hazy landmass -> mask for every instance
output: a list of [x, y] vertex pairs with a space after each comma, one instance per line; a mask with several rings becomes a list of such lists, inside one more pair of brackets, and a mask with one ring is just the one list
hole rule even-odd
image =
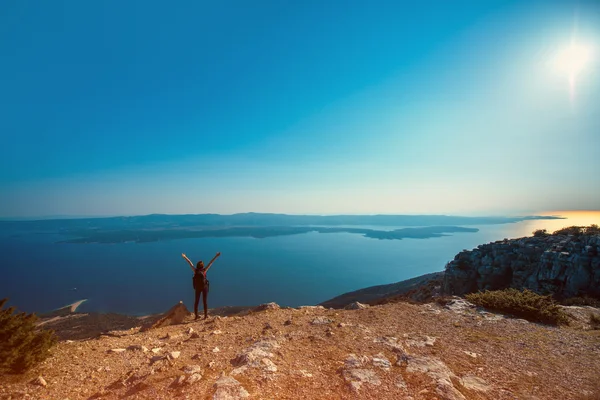
[[[62, 243], [115, 243], [134, 242], [138, 243], [191, 238], [218, 237], [244, 237], [263, 238], [312, 232], [325, 233], [345, 233], [358, 234], [368, 238], [398, 240], [406, 238], [421, 239], [440, 237], [452, 233], [478, 232], [478, 228], [461, 227], [457, 225], [484, 225], [513, 223], [527, 220], [544, 219], [560, 219], [555, 216], [493, 217], [470, 217], [435, 215], [347, 215], [325, 216], [272, 214], [245, 213], [229, 215], [210, 214], [188, 215], [153, 215], [129, 217], [94, 218], [23, 221], [0, 221], [0, 228], [5, 232], [32, 233], [56, 233], [67, 237]], [[391, 230], [372, 229], [372, 226], [390, 227], [399, 225], [405, 228]]]

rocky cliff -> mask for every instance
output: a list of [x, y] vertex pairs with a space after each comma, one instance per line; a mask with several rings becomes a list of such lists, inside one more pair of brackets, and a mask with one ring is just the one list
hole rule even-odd
[[470, 251], [462, 251], [447, 265], [443, 281], [443, 288], [445, 293], [459, 295], [480, 290], [495, 290], [510, 287], [521, 289], [526, 288], [542, 294], [552, 294], [559, 298], [586, 296], [600, 298], [600, 234], [584, 234], [570, 235], [554, 234], [499, 241], [482, 245]]

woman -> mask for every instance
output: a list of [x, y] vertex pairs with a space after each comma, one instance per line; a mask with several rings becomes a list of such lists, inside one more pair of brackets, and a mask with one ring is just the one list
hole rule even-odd
[[186, 255], [182, 252], [182, 257], [187, 261], [191, 268], [194, 273], [193, 280], [193, 286], [195, 290], [195, 300], [194, 307], [195, 319], [198, 320], [198, 306], [200, 295], [201, 293], [203, 298], [204, 314], [204, 319], [208, 318], [207, 317], [207, 298], [209, 290], [209, 282], [206, 278], [206, 273], [213, 263], [222, 253], [218, 252], [205, 268], [202, 260], [198, 261], [195, 269], [193, 264]]

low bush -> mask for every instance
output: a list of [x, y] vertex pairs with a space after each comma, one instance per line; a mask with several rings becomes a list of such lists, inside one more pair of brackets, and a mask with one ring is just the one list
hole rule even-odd
[[49, 349], [57, 342], [57, 338], [52, 331], [37, 329], [35, 323], [38, 317], [34, 314], [18, 313], [14, 313], [14, 307], [3, 309], [8, 299], [2, 299], [0, 302], [0, 373], [23, 373], [33, 366], [47, 358], [49, 354]]
[[550, 296], [543, 296], [526, 289], [522, 291], [510, 288], [502, 290], [473, 293], [466, 295], [467, 300], [479, 306], [520, 317], [533, 322], [538, 322], [555, 325], [564, 324], [568, 324], [568, 316]]

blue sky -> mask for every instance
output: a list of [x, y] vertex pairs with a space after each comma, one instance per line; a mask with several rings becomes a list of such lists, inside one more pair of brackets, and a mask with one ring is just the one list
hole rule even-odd
[[[321, 214], [356, 213], [425, 213], [492, 214], [600, 208], [600, 3], [593, 1], [329, 1], [290, 2], [194, 1], [167, 4], [159, 1], [53, 2], [3, 1], [0, 9], [0, 216], [85, 215], [136, 215], [152, 213], [229, 213], [250, 211]], [[554, 58], [574, 40], [584, 45], [590, 56], [576, 78], [574, 96], [570, 92], [568, 75], [554, 67]]]

